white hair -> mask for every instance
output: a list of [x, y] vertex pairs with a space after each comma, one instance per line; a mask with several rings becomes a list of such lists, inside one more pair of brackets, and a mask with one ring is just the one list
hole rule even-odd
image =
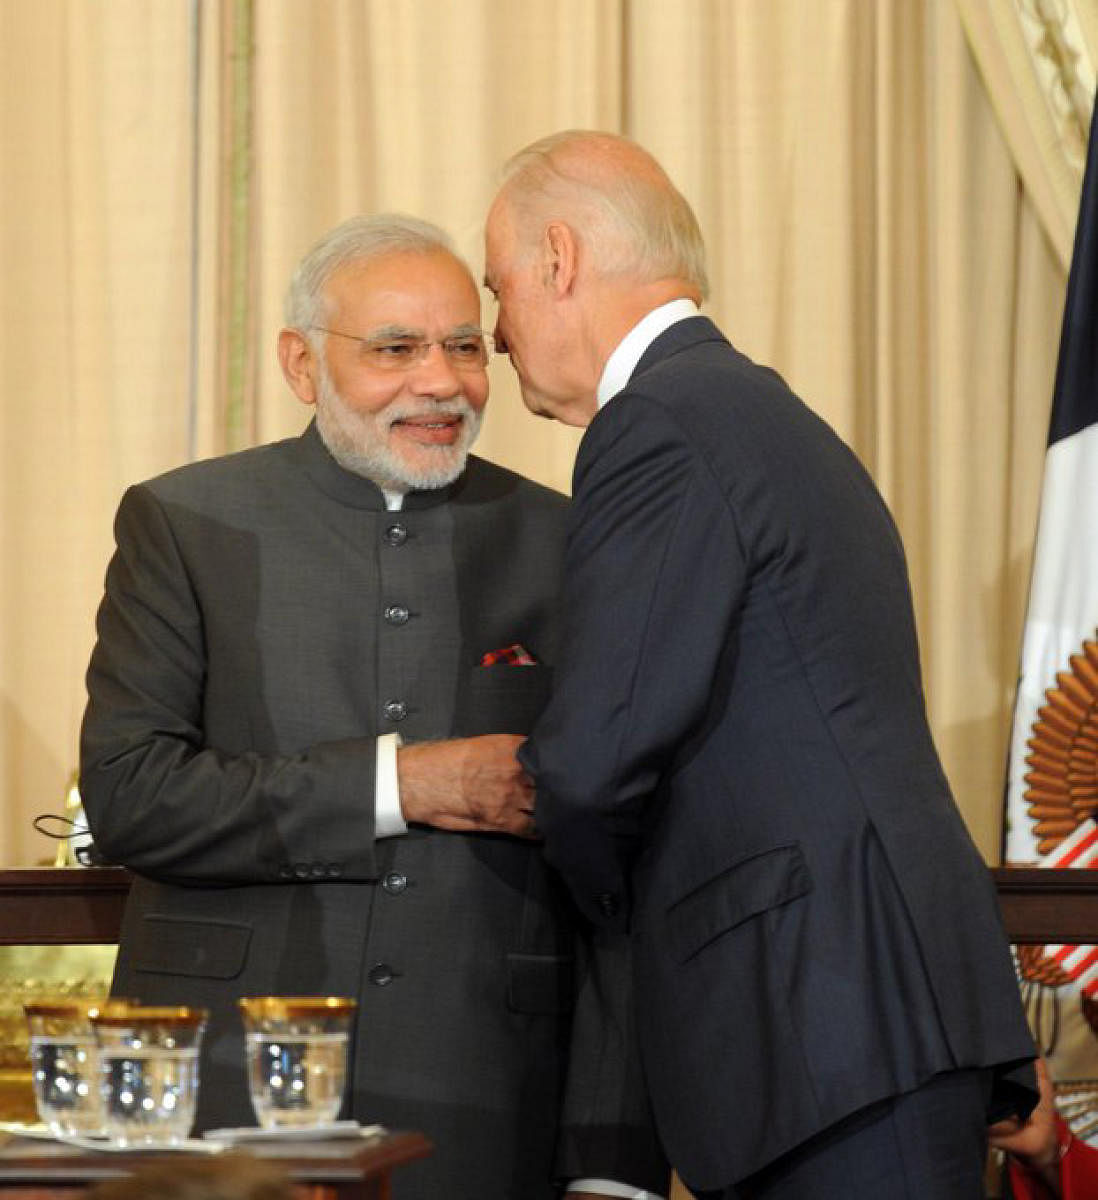
[[666, 278], [679, 278], [694, 286], [703, 299], [709, 294], [704, 241], [694, 212], [655, 159], [630, 139], [604, 132], [569, 130], [540, 139], [517, 153], [504, 166], [502, 191], [526, 233], [527, 247], [540, 233], [544, 223], [555, 218], [567, 219], [601, 274], [626, 276], [644, 283]]
[[387, 214], [352, 217], [323, 235], [307, 252], [293, 273], [285, 299], [284, 310], [286, 324], [307, 336], [310, 329], [324, 323], [327, 317], [326, 284], [342, 266], [394, 253], [448, 253], [467, 267], [456, 252], [450, 237], [444, 230], [428, 222], [403, 214]]

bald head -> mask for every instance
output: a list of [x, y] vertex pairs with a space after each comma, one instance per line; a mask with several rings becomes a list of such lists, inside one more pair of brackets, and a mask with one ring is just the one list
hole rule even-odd
[[703, 241], [693, 212], [654, 158], [630, 140], [603, 132], [568, 131], [540, 140], [513, 157], [506, 166], [503, 183], [489, 213], [485, 230], [485, 283], [497, 298], [496, 349], [508, 355], [518, 376], [524, 402], [535, 413], [575, 425], [587, 425], [597, 410], [597, 387], [609, 357], [631, 329], [649, 313], [680, 297], [700, 302], [707, 293]]
[[570, 225], [596, 273], [644, 284], [665, 280], [679, 280], [698, 301], [708, 296], [704, 243], [693, 211], [654, 157], [631, 140], [609, 133], [571, 130], [545, 137], [522, 150], [508, 161], [497, 205], [507, 205], [520, 243], [533, 244], [547, 223], [558, 220]]

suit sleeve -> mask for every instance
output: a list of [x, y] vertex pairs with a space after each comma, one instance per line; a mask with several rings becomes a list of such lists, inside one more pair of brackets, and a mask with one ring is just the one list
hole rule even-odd
[[635, 1023], [629, 941], [625, 934], [587, 927], [576, 934], [580, 984], [572, 1026], [568, 1076], [561, 1120], [556, 1173], [563, 1183], [582, 1178], [611, 1179], [662, 1197], [670, 1194], [670, 1169], [657, 1135], [641, 1064]]
[[627, 906], [625, 880], [648, 801], [678, 751], [702, 720], [745, 582], [745, 557], [727, 500], [704, 457], [661, 406], [642, 396], [625, 393], [599, 414], [581, 445], [565, 565], [563, 650], [551, 701], [520, 756], [537, 783], [537, 823], [545, 838], [547, 856], [564, 873], [582, 909], [595, 921], [622, 928]]
[[165, 514], [150, 490], [137, 486], [124, 496], [115, 524], [116, 544], [97, 621], [98, 637], [87, 675], [89, 698], [81, 733], [81, 795], [96, 845], [107, 859], [151, 876], [190, 884], [374, 878], [373, 804], [375, 744], [371, 737], [316, 744], [293, 754], [226, 753], [206, 743], [202, 724], [206, 654], [201, 609]]

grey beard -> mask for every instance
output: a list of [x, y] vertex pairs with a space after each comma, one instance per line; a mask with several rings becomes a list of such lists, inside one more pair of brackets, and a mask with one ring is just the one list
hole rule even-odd
[[[417, 489], [438, 489], [453, 483], [464, 471], [469, 451], [480, 430], [482, 416], [462, 397], [441, 401], [397, 404], [377, 414], [363, 415], [348, 408], [336, 391], [322, 363], [316, 408], [317, 429], [324, 444], [338, 464], [350, 472], [368, 479], [384, 490], [402, 492]], [[418, 466], [408, 462], [384, 442], [385, 432], [395, 420], [426, 413], [441, 415], [460, 415], [463, 419], [462, 430], [457, 443], [451, 446], [422, 447], [420, 452], [436, 460]]]

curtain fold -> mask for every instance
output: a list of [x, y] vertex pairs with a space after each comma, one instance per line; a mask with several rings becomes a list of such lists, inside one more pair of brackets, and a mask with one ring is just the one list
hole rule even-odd
[[110, 519], [124, 483], [182, 461], [186, 454], [190, 235], [189, 25], [187, 4], [116, 0], [105, 6], [45, 0], [32, 5], [0, 4], [0, 146], [5, 166], [0, 195], [0, 372], [6, 383], [0, 421], [0, 859], [8, 866], [52, 859], [53, 847], [29, 827], [34, 813], [61, 810], [66, 779], [74, 768], [93, 618], [110, 544]]
[[[358, 211], [404, 210], [444, 224], [480, 272], [482, 222], [500, 164], [517, 147], [556, 128], [594, 127], [623, 131], [654, 150], [697, 209], [711, 254], [714, 317], [741, 350], [776, 367], [861, 455], [893, 508], [909, 551], [932, 723], [965, 816], [988, 860], [998, 857], [1002, 774], [1065, 275], [1040, 190], [1018, 163], [967, 48], [957, 0], [904, 4], [803, 0], [542, 0], [537, 6], [494, 0], [209, 0], [199, 6], [198, 46], [191, 46], [190, 0], [48, 1], [0, 7], [0, 134], [11, 170], [0, 195], [0, 361], [10, 385], [0, 416], [0, 774], [4, 792], [0, 858], [28, 863], [51, 849], [29, 828], [29, 814], [58, 804], [75, 757], [83, 675], [110, 537], [110, 518], [123, 485], [199, 455], [296, 433], [310, 416], [284, 388], [273, 351], [291, 266], [324, 229]], [[498, 361], [479, 452], [567, 491], [578, 433], [526, 415], [506, 361]], [[200, 51], [197, 95], [189, 70]]]
[[956, 0], [966, 32], [1018, 170], [1065, 273], [1069, 267], [1095, 88], [1095, 71], [1098, 64], [1098, 5], [1088, 0]]
[[[634, 0], [630, 30], [632, 135], [659, 155], [697, 207], [712, 251], [713, 314], [740, 349], [774, 366], [849, 441], [873, 474], [897, 518], [908, 551], [932, 725], [963, 812], [986, 857], [997, 860], [1005, 754], [1027, 576], [1018, 560], [1018, 538], [1032, 539], [1064, 276], [1034, 217], [950, 3], [868, 6], [860, 3], [686, 6], [691, 20], [657, 0]], [[645, 85], [660, 73], [690, 82], [669, 95]]]

